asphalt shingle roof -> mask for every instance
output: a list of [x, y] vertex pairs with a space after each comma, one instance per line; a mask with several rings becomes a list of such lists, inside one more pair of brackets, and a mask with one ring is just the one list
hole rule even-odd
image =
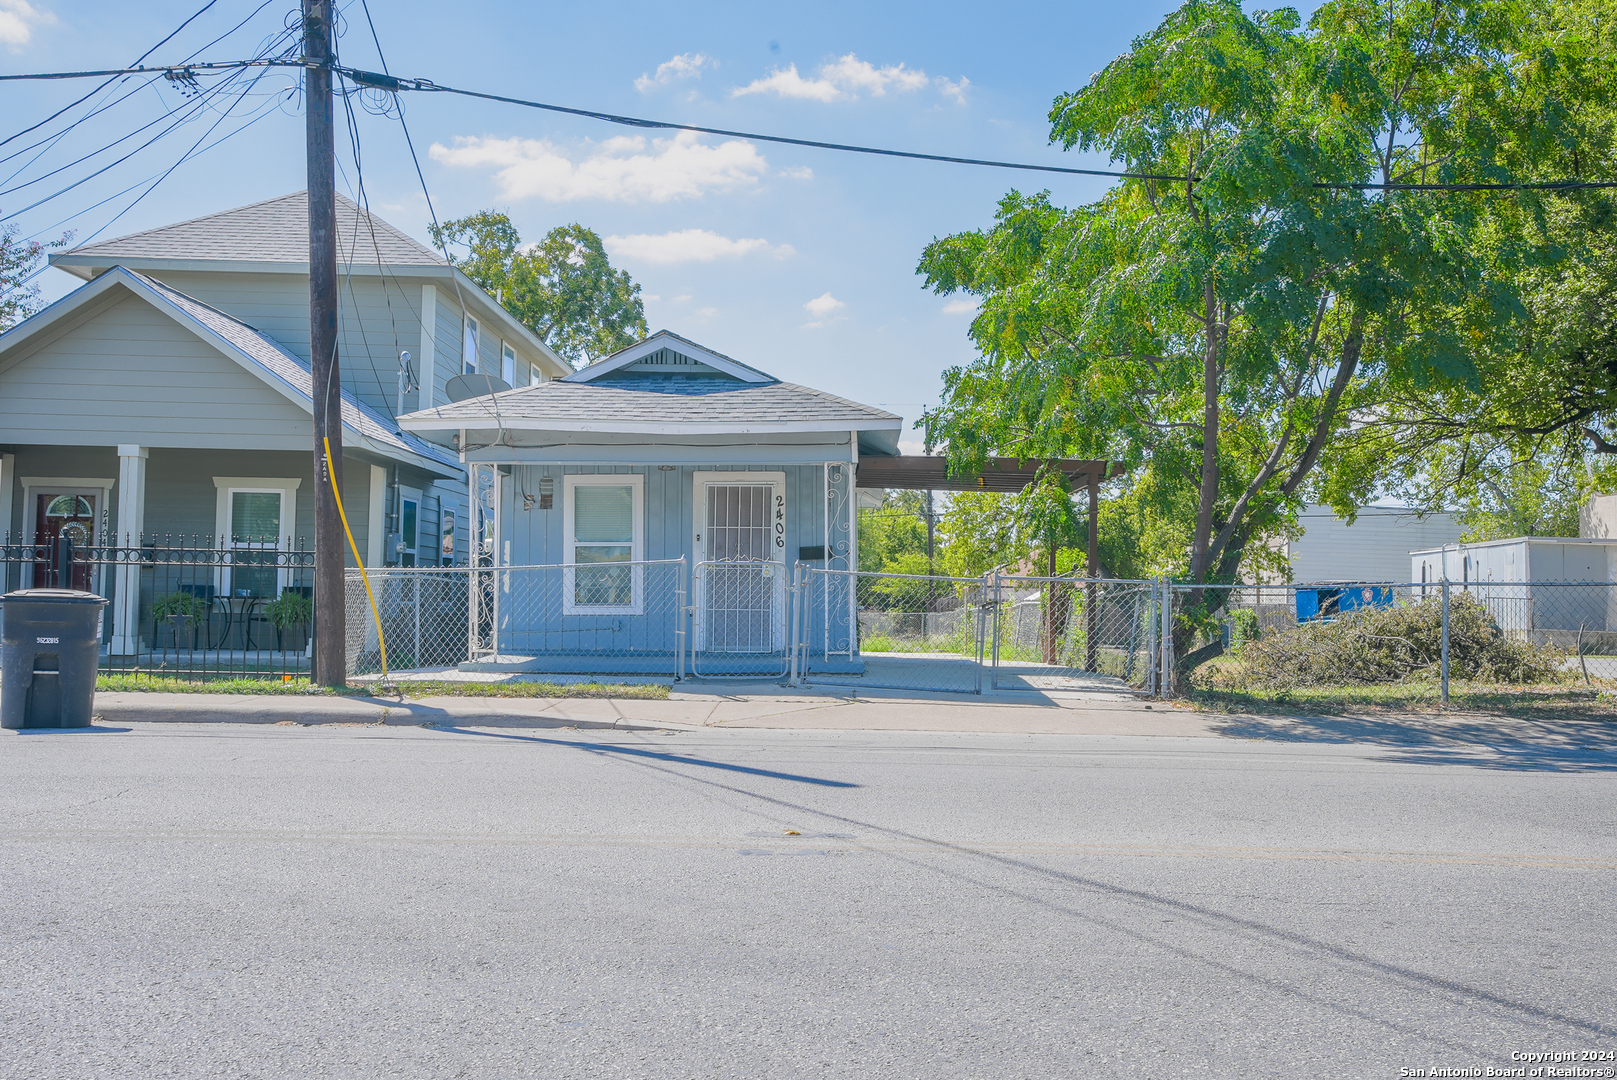
[[[124, 268], [126, 272], [159, 293], [163, 298], [240, 350], [312, 403], [312, 371], [297, 357], [255, 329], [152, 278]], [[344, 425], [380, 445], [460, 469], [458, 456], [413, 434], [399, 431], [390, 420], [345, 390], [341, 396], [342, 418]]]
[[433, 418], [455, 427], [486, 427], [497, 412], [502, 422], [536, 426], [547, 422], [629, 424], [760, 424], [790, 422], [846, 423], [851, 427], [884, 427], [901, 421], [896, 415], [808, 387], [783, 382], [745, 383], [726, 378], [658, 376], [615, 379], [605, 377], [589, 383], [553, 381], [453, 403], [408, 415], [414, 422]]
[[[71, 263], [75, 256], [124, 259], [158, 258], [308, 264], [308, 203], [306, 191], [288, 195], [143, 232], [84, 245], [56, 256], [53, 261]], [[440, 255], [339, 194], [337, 208], [339, 261], [374, 265], [378, 261], [391, 266], [446, 266]]]

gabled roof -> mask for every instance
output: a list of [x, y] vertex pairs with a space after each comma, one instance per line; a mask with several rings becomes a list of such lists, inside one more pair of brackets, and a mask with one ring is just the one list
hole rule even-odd
[[535, 431], [616, 433], [642, 436], [806, 432], [880, 432], [875, 444], [895, 452], [902, 419], [896, 415], [811, 388], [782, 382], [744, 383], [728, 377], [700, 378], [675, 377], [645, 377], [580, 384], [559, 380], [470, 399], [400, 416], [400, 428], [444, 438], [457, 431]]
[[[85, 278], [114, 264], [156, 260], [172, 263], [217, 262], [291, 264], [308, 267], [308, 193], [302, 191], [142, 232], [85, 245], [50, 256], [51, 263]], [[413, 267], [447, 268], [443, 257], [340, 194], [336, 197], [339, 262], [394, 268]]]
[[[171, 316], [313, 416], [312, 373], [303, 361], [254, 328], [149, 277], [118, 265], [0, 336], [0, 355], [33, 337], [116, 286], [124, 287]], [[384, 417], [345, 389], [340, 397], [345, 442], [447, 477], [462, 476], [458, 456], [415, 435], [398, 430]]]
[[773, 376], [663, 329], [566, 377], [565, 381], [577, 383], [594, 382], [654, 356], [665, 349], [744, 383], [766, 383], [776, 381]]

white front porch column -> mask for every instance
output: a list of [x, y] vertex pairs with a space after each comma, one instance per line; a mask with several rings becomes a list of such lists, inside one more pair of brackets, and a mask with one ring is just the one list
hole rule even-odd
[[[117, 531], [103, 542], [117, 548], [140, 548], [144, 525], [144, 508], [148, 449], [139, 445], [121, 444], [117, 447], [119, 459], [119, 475], [117, 483]], [[140, 566], [120, 560], [116, 572], [116, 587], [113, 609], [112, 635], [109, 647], [110, 655], [135, 655], [139, 650]]]

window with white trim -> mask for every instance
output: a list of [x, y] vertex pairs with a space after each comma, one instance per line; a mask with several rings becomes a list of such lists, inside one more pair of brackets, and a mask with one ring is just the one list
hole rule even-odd
[[232, 488], [228, 491], [230, 563], [225, 588], [230, 596], [278, 598], [282, 575], [276, 564], [286, 500], [285, 490]]
[[463, 374], [475, 374], [478, 370], [478, 340], [479, 328], [476, 319], [468, 315], [464, 318], [463, 355]]
[[502, 341], [501, 346], [501, 378], [509, 386], [516, 387], [516, 356], [512, 347]]
[[564, 575], [563, 611], [568, 614], [641, 614], [643, 596], [643, 568], [638, 565], [643, 557], [644, 519], [644, 477], [639, 474], [568, 475], [564, 480], [564, 521], [565, 561], [569, 566]]
[[530, 377], [529, 385], [536, 386], [545, 381], [545, 377], [538, 366], [536, 365], [530, 367], [529, 371]]

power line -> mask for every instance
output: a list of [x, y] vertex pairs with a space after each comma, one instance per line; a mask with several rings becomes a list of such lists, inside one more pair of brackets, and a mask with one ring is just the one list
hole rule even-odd
[[[1038, 172], [1197, 184], [1206, 177], [1112, 170], [1098, 170], [930, 154], [714, 128], [600, 112], [446, 86], [423, 79], [406, 79], [348, 68], [335, 69], [360, 85], [391, 92], [416, 91], [457, 95], [595, 119], [628, 127], [692, 131], [706, 134], [819, 149], [949, 163]], [[1572, 190], [1594, 188], [1617, 188], [1617, 181], [1558, 180], [1541, 182], [1505, 183], [1420, 184], [1316, 181], [1312, 186], [1322, 189], [1363, 190], [1455, 191]]]
[[[101, 92], [115, 80], [110, 79], [105, 83], [36, 124], [0, 141], [0, 147], [47, 124]], [[167, 36], [136, 59], [134, 63], [138, 65], [164, 44], [171, 40], [196, 19], [213, 7], [219, 0], [211, 0], [188, 18], [177, 28]]]
[[161, 74], [173, 77], [182, 77], [189, 72], [214, 72], [249, 67], [293, 67], [304, 68], [316, 66], [301, 59], [257, 59], [241, 61], [204, 62], [188, 62], [170, 65], [62, 72], [9, 74], [0, 75], [0, 81], [43, 81], [139, 74]]

